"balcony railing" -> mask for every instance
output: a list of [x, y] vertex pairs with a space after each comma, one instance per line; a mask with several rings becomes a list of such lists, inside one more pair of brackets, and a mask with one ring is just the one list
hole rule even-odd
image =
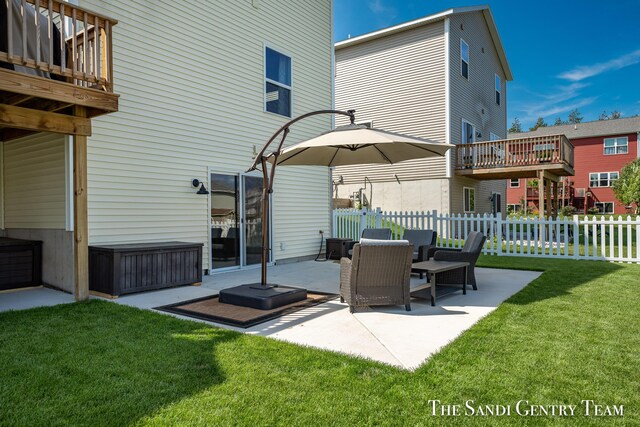
[[[564, 192], [561, 185], [558, 193], [559, 199], [566, 199], [570, 200], [574, 198], [574, 187], [564, 187]], [[528, 187], [526, 190], [527, 200], [539, 200], [539, 188]]]
[[461, 144], [456, 147], [456, 169], [484, 169], [517, 167], [537, 165], [543, 165], [548, 163], [557, 164], [563, 164], [573, 168], [574, 147], [565, 135], [549, 135], [551, 136], [530, 137], [526, 138], [480, 142], [469, 144]]
[[11, 64], [15, 70], [68, 82], [79, 86], [98, 89], [113, 93], [112, 35], [112, 27], [117, 24], [116, 20], [107, 17], [60, 0], [0, 0], [0, 5], [6, 12], [6, 22], [0, 23], [0, 42], [0, 62]]

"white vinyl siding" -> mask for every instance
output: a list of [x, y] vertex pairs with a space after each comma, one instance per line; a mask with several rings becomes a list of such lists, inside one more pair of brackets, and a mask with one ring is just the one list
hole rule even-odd
[[[462, 142], [462, 118], [476, 125], [474, 130], [484, 136], [475, 140], [482, 141], [490, 139], [490, 134], [507, 135], [507, 123], [506, 113], [507, 101], [507, 85], [502, 83], [501, 106], [495, 103], [495, 85], [491, 85], [497, 74], [504, 83], [505, 77], [483, 14], [478, 12], [453, 14], [450, 19], [450, 31], [449, 56], [451, 60], [449, 69], [450, 93], [450, 141], [455, 144]], [[506, 180], [497, 180], [479, 181], [455, 175], [456, 155], [455, 150], [451, 150], [451, 184], [450, 189], [451, 213], [463, 213], [463, 190], [464, 186], [476, 188], [476, 205], [474, 210], [478, 213], [491, 213], [490, 195], [494, 192], [502, 193], [502, 211], [506, 210], [504, 193], [506, 188]], [[459, 39], [468, 43], [470, 59], [474, 59], [469, 79], [462, 77], [460, 63], [461, 53]]]
[[64, 136], [53, 134], [41, 133], [34, 135], [14, 140], [3, 143], [3, 166], [4, 194], [4, 224], [7, 229], [17, 228], [30, 229], [65, 229], [66, 200], [65, 191], [65, 153]]
[[[336, 109], [356, 109], [356, 120], [373, 120], [376, 128], [397, 132], [441, 142], [446, 141], [445, 112], [444, 21], [354, 45], [336, 49]], [[397, 182], [395, 175], [401, 182], [446, 177], [446, 159], [441, 158], [414, 160], [395, 165], [360, 165], [335, 168], [334, 176], [342, 175], [346, 184], [362, 184], [366, 175], [372, 182]], [[348, 118], [336, 116], [336, 124], [347, 124]]]
[[[89, 193], [89, 244], [167, 241], [173, 240], [204, 243], [203, 266], [209, 268], [209, 227], [208, 196], [197, 195], [190, 182], [195, 178], [208, 182], [208, 171], [243, 172], [252, 164], [253, 155], [288, 118], [264, 112], [264, 42], [269, 41], [295, 58], [292, 80], [295, 84], [294, 113], [331, 108], [332, 53], [331, 18], [331, 0], [322, 0], [306, 3], [295, 0], [261, 1], [255, 8], [250, 1], [227, 2], [155, 2], [152, 7], [147, 2], [81, 0], [80, 5], [116, 18], [120, 23], [113, 28], [115, 90], [120, 96], [120, 112], [92, 120], [94, 133], [89, 139], [88, 165]], [[319, 229], [328, 230], [330, 225], [328, 167], [281, 167], [276, 173], [273, 212], [274, 254], [277, 259], [316, 255]], [[286, 145], [296, 143], [330, 129], [331, 117], [327, 115], [303, 120], [292, 127]], [[286, 243], [286, 251], [279, 250], [281, 241]], [[284, 21], [288, 25], [273, 25]]]

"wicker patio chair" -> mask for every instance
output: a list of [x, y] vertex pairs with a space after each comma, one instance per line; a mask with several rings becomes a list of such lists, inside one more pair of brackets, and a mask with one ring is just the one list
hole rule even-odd
[[400, 240], [394, 241], [361, 239], [361, 242], [354, 245], [352, 259], [346, 258], [341, 259], [340, 289], [341, 301], [349, 304], [350, 310], [353, 314], [355, 307], [383, 305], [404, 305], [407, 311], [411, 311], [410, 300], [410, 280], [413, 246], [407, 241]]
[[[402, 238], [409, 241], [414, 246], [413, 253], [413, 262], [417, 262], [426, 260], [428, 248], [429, 249], [436, 246], [437, 232], [433, 230], [405, 230]], [[423, 272], [419, 273], [421, 280], [423, 277]]]
[[[477, 291], [477, 285], [475, 275], [475, 264], [482, 250], [486, 238], [481, 232], [470, 232], [467, 237], [463, 248], [459, 249], [434, 247], [427, 250], [427, 260], [431, 258], [438, 261], [460, 261], [469, 262], [469, 266], [467, 269], [467, 283], [472, 285], [473, 289]], [[464, 281], [464, 269], [458, 269], [438, 274], [438, 284], [462, 284]]]
[[[367, 228], [362, 231], [361, 238], [367, 239], [384, 240], [391, 240], [391, 230], [386, 228]], [[349, 258], [351, 258], [354, 245], [358, 242], [351, 242], [348, 246], [347, 251]]]

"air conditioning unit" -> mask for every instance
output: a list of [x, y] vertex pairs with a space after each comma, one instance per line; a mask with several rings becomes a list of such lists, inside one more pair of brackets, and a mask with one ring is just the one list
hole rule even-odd
[[586, 195], [586, 188], [576, 188], [575, 191], [575, 197], [584, 198]]

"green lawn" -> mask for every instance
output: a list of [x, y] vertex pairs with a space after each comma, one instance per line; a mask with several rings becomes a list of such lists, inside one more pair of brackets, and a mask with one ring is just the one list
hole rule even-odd
[[[0, 425], [176, 425], [181, 424], [214, 425], [421, 425], [482, 425], [598, 424], [640, 425], [640, 298], [638, 288], [640, 266], [595, 262], [496, 257], [482, 257], [482, 266], [545, 270], [543, 275], [441, 351], [415, 372], [407, 372], [383, 364], [210, 327], [198, 323], [100, 301], [0, 314]], [[461, 405], [471, 398], [476, 405], [494, 404], [515, 405], [520, 399], [535, 404], [579, 404], [575, 418], [530, 417], [438, 417], [431, 415], [430, 398]], [[580, 401], [587, 398], [601, 404], [624, 405], [624, 418], [586, 418]]]

